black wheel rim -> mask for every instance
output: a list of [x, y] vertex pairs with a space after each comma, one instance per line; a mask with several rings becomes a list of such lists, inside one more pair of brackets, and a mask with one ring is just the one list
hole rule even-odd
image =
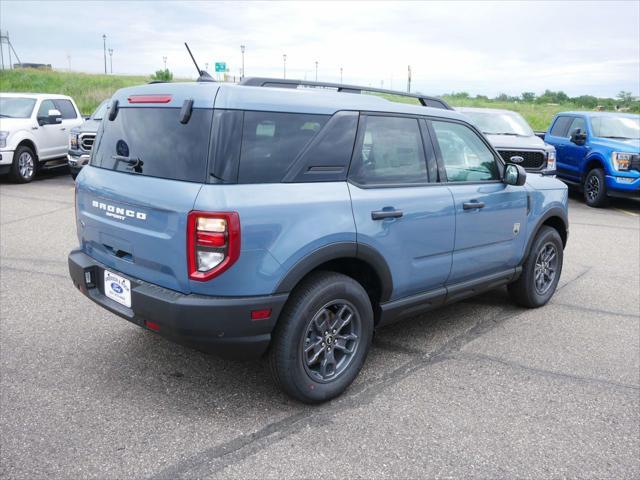
[[599, 179], [596, 175], [592, 175], [587, 179], [586, 186], [586, 193], [589, 200], [591, 201], [595, 200], [598, 196], [600, 191], [600, 184]]
[[349, 302], [345, 300], [335, 300], [323, 306], [312, 318], [307, 325], [306, 332], [302, 340], [301, 349], [302, 362], [307, 373], [316, 382], [327, 383], [335, 380], [345, 372], [351, 363], [357, 352], [362, 334], [361, 329], [361, 320], [356, 308]]
[[556, 247], [553, 243], [548, 242], [540, 249], [536, 259], [534, 271], [534, 281], [536, 290], [538, 294], [543, 295], [547, 293], [555, 281], [558, 267], [558, 253]]

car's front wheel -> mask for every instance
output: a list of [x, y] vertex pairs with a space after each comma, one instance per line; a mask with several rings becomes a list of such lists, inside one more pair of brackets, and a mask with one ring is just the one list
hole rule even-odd
[[316, 272], [303, 281], [293, 292], [278, 322], [269, 353], [269, 362], [274, 380], [286, 393], [305, 403], [316, 403], [328, 400], [341, 394], [357, 376], [365, 360], [373, 335], [373, 313], [370, 299], [362, 286], [350, 277], [335, 272]]
[[536, 236], [522, 270], [520, 277], [508, 286], [508, 290], [511, 297], [518, 305], [530, 308], [535, 308], [545, 305], [555, 293], [561, 274], [563, 263], [563, 245], [562, 240], [557, 230], [548, 226], [542, 226]]
[[13, 181], [20, 183], [27, 183], [32, 181], [36, 173], [37, 165], [37, 159], [32, 149], [27, 146], [20, 146], [15, 150], [14, 155], [13, 162], [11, 167], [10, 176]]
[[600, 168], [595, 168], [590, 170], [585, 179], [583, 188], [584, 192], [584, 198], [587, 205], [593, 207], [605, 207], [608, 203], [606, 183], [604, 170]]

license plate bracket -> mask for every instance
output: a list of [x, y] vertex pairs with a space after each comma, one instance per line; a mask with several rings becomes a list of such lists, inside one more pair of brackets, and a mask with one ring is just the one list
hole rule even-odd
[[131, 281], [119, 275], [104, 269], [104, 293], [106, 297], [116, 302], [129, 308], [131, 307]]

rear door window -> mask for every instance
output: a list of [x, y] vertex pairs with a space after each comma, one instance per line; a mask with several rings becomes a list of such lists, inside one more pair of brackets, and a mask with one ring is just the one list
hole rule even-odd
[[244, 115], [240, 160], [238, 178], [238, 183], [276, 183], [281, 181], [298, 155], [324, 125], [330, 117], [325, 115], [282, 113], [246, 111]]
[[148, 176], [195, 182], [202, 182], [206, 181], [208, 152], [213, 113], [213, 109], [194, 109], [188, 123], [184, 124], [180, 123], [180, 108], [120, 108], [114, 121], [105, 120], [97, 139], [91, 162], [94, 166], [120, 172]]
[[416, 184], [428, 183], [425, 153], [421, 134], [417, 118], [412, 118], [368, 115], [361, 118], [361, 135], [350, 170], [349, 178], [357, 184], [366, 185]]

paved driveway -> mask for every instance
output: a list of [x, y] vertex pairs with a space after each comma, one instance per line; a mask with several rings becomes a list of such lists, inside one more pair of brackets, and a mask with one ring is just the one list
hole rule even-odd
[[97, 307], [74, 289], [67, 275], [66, 254], [76, 245], [72, 180], [61, 174], [44, 177], [28, 185], [14, 185], [0, 179], [1, 276], [0, 297], [0, 460], [1, 478], [394, 478], [403, 477], [548, 478], [552, 477], [633, 478], [640, 477], [640, 208], [634, 202], [615, 202], [612, 209], [590, 210], [579, 199], [570, 201], [571, 234], [559, 291], [545, 309], [525, 310], [513, 306], [501, 289], [380, 331], [361, 375], [343, 397], [319, 407], [306, 407], [286, 398], [272, 384], [262, 362], [239, 363], [217, 359], [168, 342]]

